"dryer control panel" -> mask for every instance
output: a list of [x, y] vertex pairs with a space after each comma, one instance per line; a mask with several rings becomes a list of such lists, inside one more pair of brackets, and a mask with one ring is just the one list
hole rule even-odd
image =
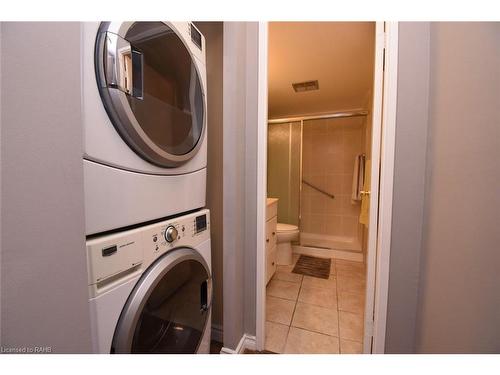
[[210, 217], [209, 210], [204, 209], [191, 214], [128, 230], [91, 239], [86, 242], [88, 273], [88, 282], [91, 297], [104, 292], [123, 282], [127, 281], [143, 272], [151, 263], [164, 254], [177, 248], [188, 247], [196, 249], [197, 245], [210, 239]]

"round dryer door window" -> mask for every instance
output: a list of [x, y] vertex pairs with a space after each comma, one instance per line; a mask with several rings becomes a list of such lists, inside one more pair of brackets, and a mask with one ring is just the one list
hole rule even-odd
[[184, 248], [166, 254], [150, 267], [144, 274], [138, 282], [130, 296], [123, 310], [114, 335], [112, 351], [116, 353], [156, 353], [191, 354], [196, 353], [203, 337], [209, 315], [212, 291], [210, 274], [202, 257], [192, 249]]
[[152, 163], [164, 167], [176, 167], [191, 159], [200, 147], [205, 125], [205, 98], [198, 62], [189, 49], [201, 47], [181, 35], [173, 28], [162, 22], [130, 22], [128, 23], [102, 23], [97, 36], [95, 62], [98, 85], [104, 105], [113, 125], [124, 140], [139, 156]]

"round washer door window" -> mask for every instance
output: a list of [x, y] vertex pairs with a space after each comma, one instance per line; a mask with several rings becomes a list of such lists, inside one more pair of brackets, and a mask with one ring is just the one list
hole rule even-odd
[[163, 22], [135, 22], [118, 24], [102, 23], [98, 33], [96, 47], [96, 74], [99, 88], [104, 105], [115, 128], [129, 146], [142, 158], [154, 164], [164, 167], [173, 167], [181, 165], [193, 157], [201, 143], [205, 122], [205, 102], [200, 73], [194, 59], [185, 43], [191, 43], [193, 48], [200, 48], [189, 40], [185, 41], [171, 28]]
[[205, 263], [202, 258], [191, 249], [186, 248], [181, 250], [175, 250], [173, 254], [168, 254], [155, 263], [141, 278], [131, 294], [123, 311], [116, 329], [113, 344], [113, 350], [117, 353], [156, 353], [191, 354], [196, 353], [201, 342], [209, 314], [211, 295], [211, 279]]

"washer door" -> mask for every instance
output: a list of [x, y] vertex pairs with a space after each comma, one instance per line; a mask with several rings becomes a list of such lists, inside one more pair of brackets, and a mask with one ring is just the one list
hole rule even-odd
[[[196, 153], [200, 146], [205, 126], [205, 99], [199, 72], [193, 57], [185, 43], [191, 43], [182, 39], [174, 29], [162, 22], [137, 22], [115, 23], [106, 22], [100, 25], [96, 43], [95, 62], [97, 81], [103, 103], [114, 126], [126, 143], [142, 158], [160, 167], [176, 167], [190, 160]], [[193, 48], [198, 48], [193, 42]]]
[[158, 353], [191, 354], [196, 353], [201, 342], [206, 325], [212, 298], [211, 276], [207, 266], [201, 255], [191, 248], [179, 248], [163, 255], [143, 274], [129, 297], [120, 317], [114, 336], [111, 353]]

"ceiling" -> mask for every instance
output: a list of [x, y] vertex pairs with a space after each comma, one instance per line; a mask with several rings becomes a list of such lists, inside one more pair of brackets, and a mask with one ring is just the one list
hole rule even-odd
[[[271, 22], [269, 26], [269, 118], [276, 118], [294, 115], [325, 113], [350, 109], [366, 109], [370, 97], [373, 80], [373, 72], [375, 29], [375, 22]], [[292, 83], [319, 80], [319, 90], [296, 93], [292, 87]]]

